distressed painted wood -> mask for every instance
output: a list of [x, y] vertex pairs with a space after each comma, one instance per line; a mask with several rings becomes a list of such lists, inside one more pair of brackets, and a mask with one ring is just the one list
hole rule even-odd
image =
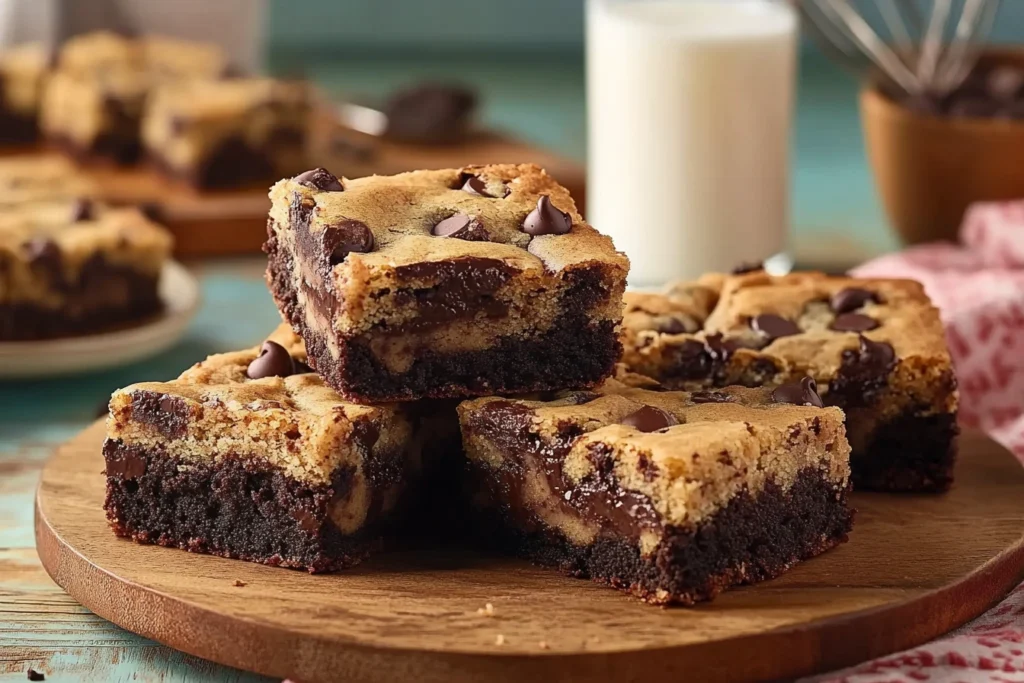
[[253, 344], [277, 324], [278, 315], [262, 283], [262, 258], [207, 262], [197, 269], [203, 286], [204, 306], [183, 344], [155, 358], [123, 368], [71, 378], [0, 383], [0, 682], [25, 681], [28, 667], [46, 673], [48, 681], [92, 681], [174, 683], [256, 683], [271, 680], [181, 653], [124, 630], [89, 611], [56, 585], [43, 570], [34, 547], [33, 500], [41, 468], [57, 444], [70, 438], [91, 422], [111, 391], [129, 382], [170, 377], [208, 354]]
[[[97, 423], [57, 451], [45, 468], [37, 499], [36, 533], [40, 556], [50, 575], [74, 597], [109, 620], [184, 651], [230, 665], [309, 682], [343, 679], [350, 682], [512, 680], [674, 681], [684, 674], [702, 682], [787, 678], [835, 668], [925, 642], [980, 614], [1024, 577], [1024, 506], [1019, 504], [1024, 472], [1014, 456], [981, 434], [965, 434], [955, 489], [943, 496], [854, 495], [859, 518], [850, 543], [793, 569], [778, 580], [727, 593], [697, 609], [656, 609], [590, 582], [572, 579], [516, 561], [464, 551], [394, 550], [350, 571], [319, 576], [134, 543], [112, 536], [103, 513], [102, 424]], [[489, 602], [495, 608], [492, 616], [477, 612]]]

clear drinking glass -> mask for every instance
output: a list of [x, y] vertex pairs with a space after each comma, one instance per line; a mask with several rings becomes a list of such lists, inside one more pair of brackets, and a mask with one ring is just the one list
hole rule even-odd
[[728, 271], [739, 263], [759, 261], [785, 253], [789, 219], [789, 138], [794, 90], [798, 21], [792, 6], [770, 0], [587, 0], [588, 220], [631, 258], [630, 285], [650, 286], [711, 271]]

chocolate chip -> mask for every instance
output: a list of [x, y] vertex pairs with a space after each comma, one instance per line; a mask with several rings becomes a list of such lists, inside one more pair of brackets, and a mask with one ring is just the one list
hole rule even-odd
[[792, 321], [777, 315], [771, 314], [762, 314], [753, 318], [750, 322], [751, 328], [765, 335], [769, 340], [773, 340], [782, 337], [795, 335], [801, 333], [800, 328]]
[[73, 203], [71, 214], [71, 221], [76, 222], [92, 220], [94, 216], [94, 210], [93, 202], [87, 198], [80, 198]]
[[805, 377], [797, 382], [786, 383], [776, 388], [772, 394], [773, 401], [777, 403], [823, 407], [823, 403], [817, 392], [817, 386], [815, 380], [810, 377]]
[[469, 175], [461, 188], [463, 191], [483, 197], [490, 198], [497, 198], [488, 192], [487, 185], [479, 176]]
[[437, 223], [432, 230], [433, 235], [441, 237], [448, 237], [461, 238], [468, 234], [473, 219], [469, 216], [465, 214], [456, 214]]
[[268, 340], [262, 345], [259, 356], [250, 363], [245, 374], [251, 379], [258, 379], [270, 377], [287, 377], [295, 373], [294, 361], [286, 349], [278, 343]]
[[337, 223], [327, 226], [322, 237], [324, 251], [331, 266], [341, 263], [349, 253], [368, 253], [374, 250], [375, 242], [373, 233], [365, 223], [357, 220], [346, 219]]
[[860, 288], [846, 288], [837, 292], [831, 297], [830, 304], [831, 309], [837, 314], [851, 312], [863, 306], [869, 302], [878, 302], [878, 295], [871, 291]]
[[678, 424], [678, 420], [671, 414], [659, 408], [646, 405], [636, 411], [626, 416], [620, 420], [620, 424], [633, 427], [641, 432], [647, 433], [652, 432]]
[[740, 346], [735, 340], [725, 340], [720, 333], [707, 335], [705, 341], [704, 348], [710, 359], [715, 362], [724, 364]]
[[859, 340], [859, 348], [855, 350], [847, 350], [843, 352], [840, 368], [830, 385], [829, 397], [834, 395], [841, 398], [841, 404], [844, 408], [869, 404], [873, 399], [874, 395], [886, 385], [888, 376], [895, 367], [897, 361], [895, 352], [892, 346], [885, 342], [877, 342], [860, 335]]
[[837, 331], [848, 332], [862, 332], [871, 330], [879, 327], [880, 323], [875, 319], [869, 316], [857, 313], [844, 313], [837, 316], [830, 325], [830, 329]]
[[344, 188], [338, 178], [325, 169], [321, 168], [317, 168], [301, 173], [293, 179], [301, 185], [322, 191], [341, 192]]
[[764, 270], [764, 266], [763, 262], [745, 262], [735, 266], [731, 272], [734, 275], [740, 275]]
[[559, 235], [567, 233], [571, 230], [572, 221], [569, 214], [560, 210], [552, 204], [548, 195], [541, 195], [538, 201], [537, 207], [527, 216], [522, 225], [523, 231], [534, 236], [553, 234]]
[[725, 403], [735, 401], [732, 397], [724, 393], [716, 391], [697, 391], [690, 395], [691, 401], [696, 404], [713, 403]]

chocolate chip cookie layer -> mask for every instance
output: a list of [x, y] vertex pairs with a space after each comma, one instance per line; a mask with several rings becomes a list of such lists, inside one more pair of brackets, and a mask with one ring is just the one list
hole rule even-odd
[[[29, 340], [83, 334], [142, 319], [159, 312], [163, 306], [158, 289], [162, 269], [170, 254], [173, 239], [164, 229], [149, 221], [136, 209], [110, 208], [86, 198], [74, 199], [52, 199], [5, 207], [0, 216], [0, 340]], [[5, 182], [0, 171], [0, 186]]]
[[313, 367], [347, 398], [363, 401], [411, 400], [424, 397], [455, 397], [594, 386], [610, 374], [622, 350], [616, 334], [628, 262], [609, 241], [582, 220], [568, 192], [538, 167], [530, 165], [495, 165], [341, 180], [320, 168], [280, 182], [271, 191], [268, 282], [282, 313], [305, 340]]
[[951, 485], [956, 448], [958, 394], [956, 380], [939, 315], [918, 283], [904, 280], [858, 279], [804, 272], [776, 278], [758, 271], [731, 276], [709, 276], [697, 282], [676, 285], [664, 294], [627, 293], [623, 330], [624, 361], [631, 370], [656, 378], [670, 388], [693, 389], [733, 384], [772, 386], [806, 376], [815, 378], [825, 404], [841, 407], [846, 413], [854, 483], [859, 488], [894, 491], [943, 491]]
[[306, 169], [306, 141], [310, 115], [310, 95], [304, 83], [252, 78], [187, 82], [158, 89], [148, 102], [142, 132], [147, 155], [169, 175], [180, 178], [199, 188], [227, 188], [261, 183], [264, 187], [280, 177]]
[[578, 576], [599, 580], [653, 603], [692, 603], [708, 600], [730, 586], [773, 578], [797, 563], [845, 541], [853, 516], [846, 499], [849, 488], [849, 450], [840, 409], [817, 407], [813, 380], [777, 391], [736, 387], [694, 393], [647, 390], [611, 379], [596, 391], [563, 392], [546, 401], [482, 398], [464, 402], [458, 408], [472, 478], [471, 491], [488, 536], [497, 537], [513, 551]]
[[209, 357], [171, 382], [136, 384], [116, 392], [111, 399], [105, 446], [107, 489], [105, 508], [114, 533], [142, 542], [316, 572], [335, 570], [358, 562], [372, 549], [380, 528], [397, 510], [408, 481], [419, 468], [419, 444], [406, 411], [395, 405], [363, 406], [345, 402], [309, 370], [301, 341], [284, 326], [259, 348]]

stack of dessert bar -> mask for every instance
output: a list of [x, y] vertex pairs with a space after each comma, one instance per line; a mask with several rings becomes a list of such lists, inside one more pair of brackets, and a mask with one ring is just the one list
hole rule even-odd
[[164, 307], [158, 290], [161, 272], [170, 255], [173, 238], [136, 208], [115, 208], [93, 199], [94, 188], [78, 174], [72, 165], [62, 158], [32, 156], [0, 159], [0, 341], [35, 340], [92, 333], [117, 325], [136, 322], [158, 313]]
[[580, 216], [570, 195], [541, 169], [530, 165], [491, 165], [348, 180], [319, 168], [276, 183], [268, 225], [268, 284], [286, 323], [258, 348], [210, 357], [171, 382], [136, 384], [113, 395], [106, 442], [107, 514], [116, 534], [146, 542], [320, 572], [350, 565], [410, 516], [447, 420], [461, 429], [460, 490], [476, 529], [511, 553], [615, 586], [652, 603], [694, 604], [731, 586], [766, 579], [845, 540], [853, 522], [848, 497], [852, 482], [886, 490], [938, 490], [950, 484], [956, 405], [955, 383], [937, 316], [918, 286], [898, 281], [857, 281], [814, 274], [772, 277], [760, 271], [678, 285], [664, 295], [625, 295], [628, 260]]
[[128, 165], [144, 159], [168, 175], [199, 188], [226, 188], [269, 183], [284, 175], [296, 173], [306, 168], [306, 142], [312, 111], [312, 93], [304, 83], [235, 74], [222, 50], [216, 45], [155, 36], [131, 37], [109, 32], [97, 32], [75, 36], [53, 53], [43, 44], [26, 44], [0, 52], [0, 145], [26, 145], [41, 136], [79, 161], [112, 161]]

